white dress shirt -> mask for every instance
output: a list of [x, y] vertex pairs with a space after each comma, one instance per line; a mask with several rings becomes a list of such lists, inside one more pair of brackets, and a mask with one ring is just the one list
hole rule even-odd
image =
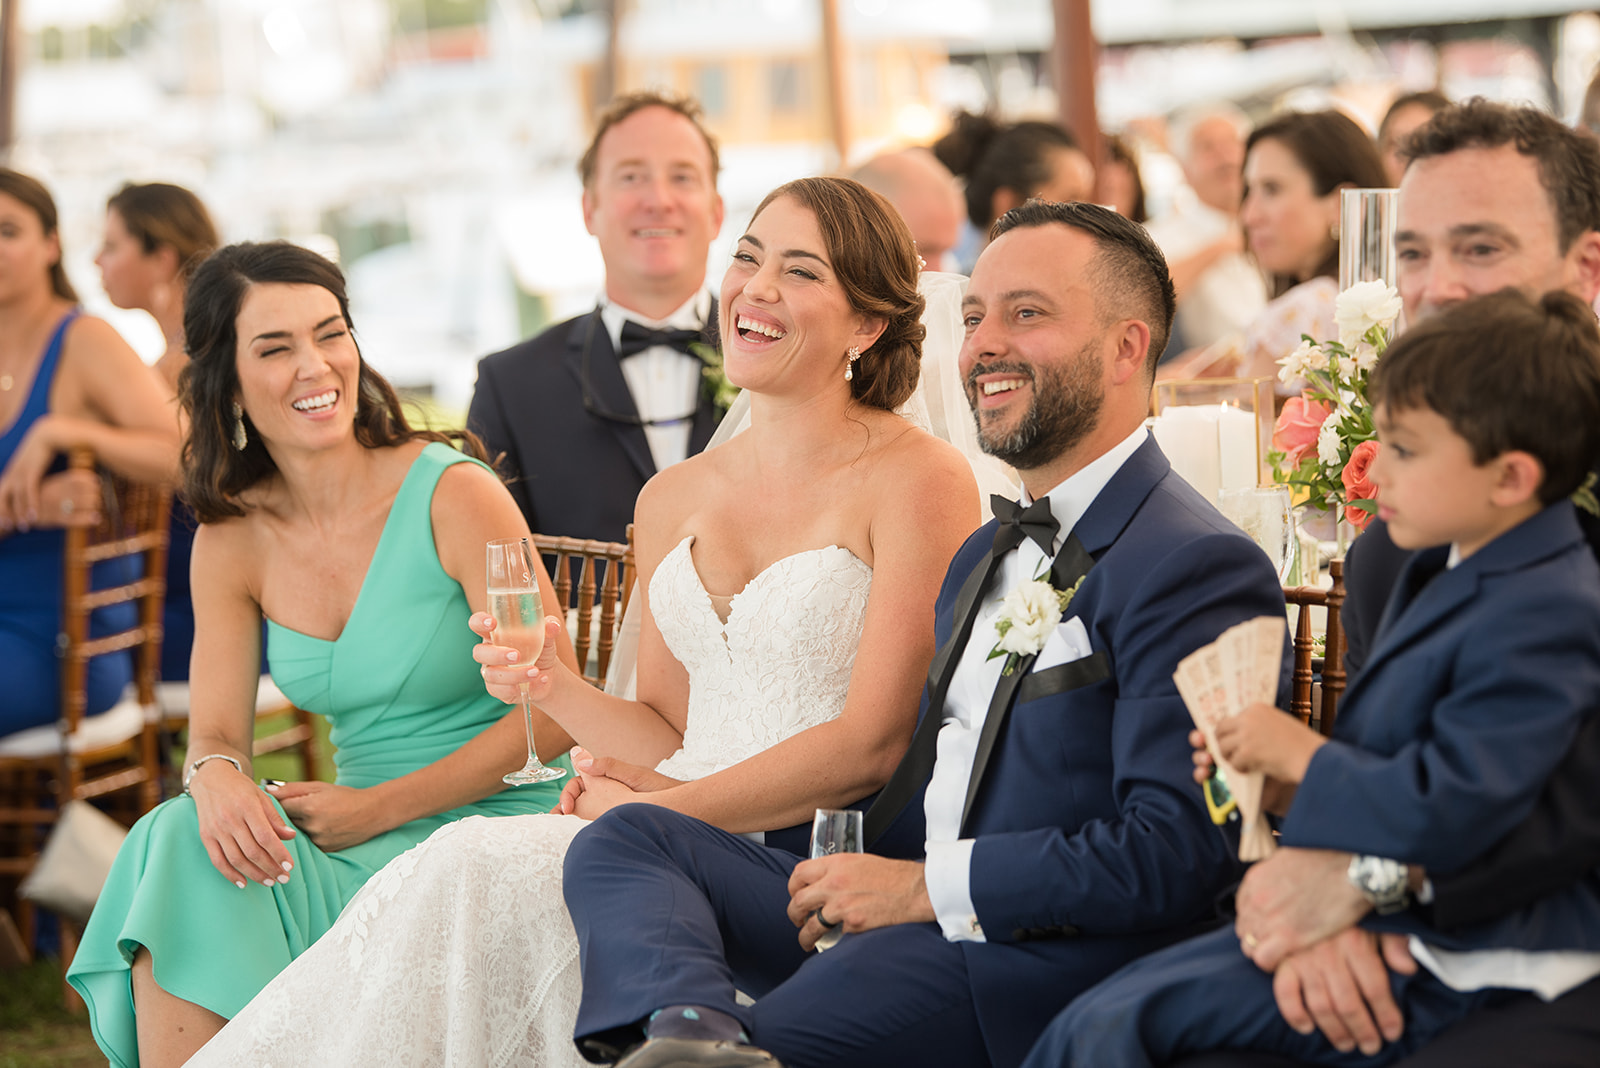
[[[695, 412], [698, 406], [704, 364], [697, 357], [658, 344], [619, 361], [640, 418], [646, 420], [662, 419], [675, 421], [643, 427], [657, 472], [687, 457]], [[623, 322], [631, 319], [650, 329], [701, 329], [710, 317], [711, 293], [703, 289], [665, 319], [651, 319], [602, 297], [600, 304], [601, 317], [615, 352], [619, 350]]]
[[[970, 866], [974, 839], [959, 839], [961, 819], [978, 743], [1006, 658], [987, 659], [997, 640], [995, 625], [1004, 597], [1020, 583], [1044, 576], [1071, 530], [1116, 473], [1149, 436], [1142, 425], [1128, 437], [1046, 494], [1060, 529], [1048, 558], [1032, 539], [1026, 539], [1002, 561], [979, 606], [970, 637], [954, 671], [943, 710], [928, 710], [943, 716], [934, 768], [925, 794], [926, 844], [925, 880], [930, 899], [946, 939], [985, 941], [970, 895]], [[1024, 493], [1023, 504], [1032, 503]]]

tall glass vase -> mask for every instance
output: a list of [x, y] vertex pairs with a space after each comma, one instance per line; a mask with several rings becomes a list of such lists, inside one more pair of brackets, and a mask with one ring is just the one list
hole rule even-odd
[[1396, 261], [1394, 243], [1397, 191], [1393, 189], [1346, 189], [1341, 192], [1340, 254], [1339, 290], [1344, 290], [1359, 282], [1375, 280], [1394, 285]]

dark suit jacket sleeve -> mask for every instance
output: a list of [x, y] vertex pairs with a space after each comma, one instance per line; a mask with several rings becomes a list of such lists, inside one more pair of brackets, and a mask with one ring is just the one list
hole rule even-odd
[[1550, 777], [1533, 813], [1479, 861], [1455, 874], [1434, 877], [1433, 924], [1443, 930], [1497, 919], [1571, 885], [1600, 865], [1600, 750], [1600, 719], [1597, 715], [1586, 724], [1556, 772]]
[[504, 409], [504, 400], [495, 369], [495, 357], [491, 356], [479, 362], [477, 381], [469, 407], [467, 427], [482, 438], [492, 462], [498, 458], [497, 470], [528, 521], [531, 530], [539, 530], [515, 444]]
[[1412, 553], [1396, 546], [1387, 534], [1386, 524], [1381, 520], [1374, 520], [1363, 534], [1351, 543], [1345, 563], [1346, 598], [1340, 614], [1346, 641], [1345, 668], [1352, 683], [1365, 663], [1384, 610], [1400, 574]]
[[1550, 583], [1527, 582], [1483, 610], [1484, 598], [1468, 605], [1480, 617], [1451, 651], [1424, 643], [1383, 665], [1384, 679], [1366, 679], [1363, 697], [1379, 702], [1374, 708], [1433, 709], [1416, 736], [1388, 755], [1335, 740], [1316, 751], [1282, 828], [1284, 845], [1382, 855], [1444, 873], [1460, 870], [1483, 853], [1485, 844], [1510, 832], [1529, 815], [1546, 779], [1568, 750], [1600, 687], [1600, 612]]
[[[1074, 930], [1096, 934], [1117, 934], [1176, 927], [1211, 915], [1217, 894], [1238, 875], [1237, 840], [1210, 823], [1200, 790], [1192, 780], [1192, 751], [1186, 738], [1193, 724], [1171, 678], [1179, 661], [1235, 624], [1264, 615], [1283, 618], [1282, 590], [1265, 556], [1247, 538], [1219, 534], [1193, 538], [1158, 560], [1135, 559], [1143, 574], [1120, 581], [1106, 596], [1117, 601], [1109, 651], [1114, 676], [1108, 753], [1114, 815], [1086, 820], [1080, 825], [978, 835], [973, 849], [969, 883], [973, 902], [988, 941], [1011, 941], [1031, 930]], [[1073, 720], [1108, 714], [1069, 691], [1059, 702], [1062, 750], [1085, 744]], [[1086, 789], [1063, 776], [1060, 790]]]

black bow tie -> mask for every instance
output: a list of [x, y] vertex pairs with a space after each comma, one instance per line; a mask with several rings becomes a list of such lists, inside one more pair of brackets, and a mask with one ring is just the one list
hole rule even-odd
[[1024, 508], [1019, 503], [999, 495], [991, 495], [991, 508], [1000, 524], [994, 536], [993, 554], [999, 556], [1015, 548], [1026, 538], [1031, 538], [1042, 550], [1047, 558], [1054, 555], [1054, 540], [1060, 529], [1059, 521], [1052, 514], [1048, 498], [1043, 498]]
[[695, 329], [652, 329], [632, 320], [625, 320], [622, 326], [618, 352], [619, 358], [625, 358], [655, 346], [665, 346], [693, 356], [690, 345], [703, 340], [702, 331]]

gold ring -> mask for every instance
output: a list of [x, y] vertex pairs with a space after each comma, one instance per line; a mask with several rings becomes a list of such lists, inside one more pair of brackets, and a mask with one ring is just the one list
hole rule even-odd
[[1247, 933], [1242, 938], [1242, 944], [1247, 951], [1254, 951], [1259, 944], [1257, 938], [1253, 934]]

